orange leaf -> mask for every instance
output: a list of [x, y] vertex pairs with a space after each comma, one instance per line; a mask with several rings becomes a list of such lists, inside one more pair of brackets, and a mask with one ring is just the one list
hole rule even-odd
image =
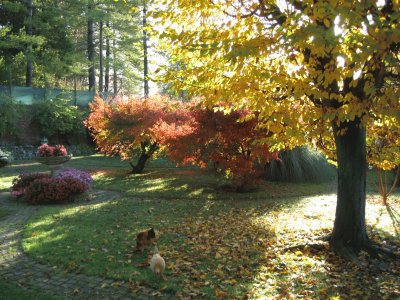
[[217, 299], [222, 299], [222, 298], [227, 296], [228, 294], [228, 293], [217, 288], [215, 292], [216, 298]]

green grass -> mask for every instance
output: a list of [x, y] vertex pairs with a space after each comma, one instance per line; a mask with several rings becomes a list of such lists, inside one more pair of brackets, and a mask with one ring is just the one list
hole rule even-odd
[[[25, 231], [24, 248], [29, 255], [40, 261], [60, 266], [65, 270], [118, 279], [131, 280], [171, 294], [182, 292], [186, 295], [193, 293], [199, 297], [212, 298], [217, 287], [227, 291], [231, 298], [241, 298], [246, 292], [257, 298], [263, 295], [270, 298], [283, 293], [282, 286], [291, 286], [291, 293], [302, 293], [305, 284], [314, 298], [327, 289], [326, 280], [330, 280], [346, 269], [346, 279], [353, 283], [354, 272], [332, 254], [307, 252], [301, 253], [281, 252], [283, 247], [310, 241], [313, 237], [326, 234], [331, 228], [334, 216], [335, 200], [332, 195], [274, 200], [220, 201], [135, 199], [127, 196], [107, 203], [90, 204], [78, 203], [66, 206], [45, 207], [31, 219]], [[137, 267], [140, 263], [148, 261], [150, 252], [137, 253], [133, 251], [136, 233], [151, 227], [156, 228], [159, 236], [158, 247], [167, 262], [167, 282], [159, 282], [147, 268]], [[371, 236], [389, 240], [400, 239], [394, 233], [392, 227], [378, 205], [369, 205], [367, 217]], [[386, 274], [378, 274], [375, 279], [382, 283], [393, 279]], [[332, 296], [338, 296], [337, 291], [333, 288], [326, 290]]]
[[[7, 217], [11, 212], [11, 210], [4, 208], [0, 207], [0, 221], [1, 221]], [[1, 233], [3, 229], [1, 225], [0, 226], [0, 233]], [[1, 200], [4, 197], [0, 197]]]
[[[315, 194], [319, 194], [328, 190], [332, 191], [332, 183], [314, 184], [310, 183], [300, 184], [292, 183], [266, 182], [255, 192], [248, 194], [243, 194], [225, 191], [221, 187], [227, 183], [221, 176], [209, 170], [201, 170], [197, 168], [173, 168], [171, 163], [161, 159], [151, 162], [143, 174], [129, 174], [130, 168], [127, 162], [122, 162], [117, 158], [106, 158], [101, 155], [95, 155], [86, 157], [76, 157], [62, 166], [87, 170], [92, 173], [95, 179], [94, 186], [96, 188], [123, 192], [131, 196], [137, 197], [174, 199], [178, 198], [205, 199], [257, 199], [287, 197]], [[12, 184], [12, 180], [21, 173], [36, 172], [48, 172], [48, 168], [34, 161], [22, 161], [0, 169], [0, 191], [8, 191]]]
[[10, 214], [10, 210], [6, 209], [0, 207], [0, 221], [4, 218]]
[[27, 290], [12, 284], [3, 282], [0, 282], [0, 291], [1, 299], [4, 300], [50, 300], [55, 299], [46, 294], [37, 290]]
[[[345, 263], [328, 251], [314, 252], [310, 249], [299, 252], [282, 252], [283, 247], [309, 242], [312, 238], [329, 233], [332, 227], [335, 208], [334, 184], [276, 183], [266, 182], [256, 191], [248, 194], [227, 192], [220, 188], [224, 182], [210, 172], [191, 168], [164, 168], [162, 163], [149, 167], [145, 173], [140, 175], [128, 175], [129, 167], [115, 159], [106, 159], [99, 156], [76, 158], [66, 165], [92, 171], [95, 188], [116, 191], [122, 195], [117, 199], [100, 203], [79, 201], [66, 205], [43, 206], [31, 217], [24, 231], [23, 248], [33, 259], [71, 271], [110, 278], [129, 280], [137, 285], [150, 286], [165, 294], [208, 299], [215, 297], [215, 290], [227, 291], [229, 298], [241, 298], [246, 295], [250, 298], [300, 297], [323, 298], [328, 296], [345, 297], [371, 297], [382, 290], [382, 297], [395, 298], [387, 283], [400, 284], [399, 279], [388, 274], [365, 274]], [[158, 281], [148, 269], [139, 266], [148, 260], [151, 252], [134, 253], [136, 233], [153, 226], [159, 234], [158, 247], [167, 263], [166, 282]], [[379, 202], [373, 199], [367, 206], [367, 223], [371, 237], [398, 246], [400, 237], [395, 233], [392, 220]], [[17, 175], [20, 168], [26, 172], [46, 170], [42, 166], [25, 162], [0, 170], [5, 176], [0, 179], [4, 186], [9, 186], [10, 178]], [[390, 201], [396, 214], [400, 206], [400, 197], [398, 192]], [[360, 286], [361, 282], [366, 282], [360, 296], [354, 286]]]

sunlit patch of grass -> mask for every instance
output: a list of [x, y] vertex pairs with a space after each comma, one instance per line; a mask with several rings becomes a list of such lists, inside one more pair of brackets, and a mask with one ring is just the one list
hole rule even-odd
[[[167, 263], [167, 287], [164, 292], [185, 296], [190, 294], [205, 298], [213, 298], [217, 288], [226, 291], [230, 298], [241, 298], [245, 295], [252, 299], [281, 297], [292, 298], [302, 297], [319, 298], [341, 296], [336, 287], [342, 286], [351, 293], [351, 284], [356, 284], [356, 280], [350, 279], [353, 269], [327, 250], [316, 251], [311, 248], [284, 252], [285, 247], [305, 243], [314, 243], [314, 239], [329, 232], [332, 227], [336, 200], [335, 194], [311, 197], [274, 200], [221, 201], [217, 200], [173, 200], [141, 199], [128, 197], [105, 203], [98, 204], [46, 207], [30, 221], [26, 233], [27, 238], [33, 232], [52, 232], [36, 247], [28, 247], [34, 240], [25, 239], [24, 245], [29, 254], [48, 263], [62, 266], [66, 270], [119, 279], [132, 280], [157, 288], [163, 287], [164, 283], [159, 282], [148, 269], [136, 266], [149, 259], [149, 252], [138, 253], [134, 252], [136, 234], [144, 229], [155, 227], [159, 235], [158, 246]], [[373, 212], [368, 218], [377, 214], [382, 207], [372, 206], [367, 209]], [[340, 278], [343, 267], [349, 272], [345, 281]], [[384, 282], [386, 277], [376, 274], [377, 282]], [[62, 234], [63, 238], [59, 240], [53, 238]], [[369, 294], [368, 290], [363, 290], [364, 296]], [[333, 283], [328, 286], [325, 281]]]
[[[207, 170], [164, 168], [147, 168], [143, 174], [128, 174], [129, 168], [117, 161], [96, 157], [78, 158], [67, 163], [93, 172], [95, 189], [112, 190], [122, 193], [119, 199], [101, 203], [81, 203], [44, 207], [32, 217], [25, 231], [24, 247], [30, 256], [43, 262], [60, 266], [66, 270], [111, 278], [130, 280], [159, 289], [167, 285], [163, 293], [179, 296], [191, 296], [197, 298], [214, 298], [216, 289], [226, 291], [229, 298], [241, 298], [246, 295], [250, 298], [326, 298], [334, 296], [342, 297], [341, 287], [350, 294], [360, 278], [371, 283], [372, 290], [363, 289], [364, 296], [375, 295], [379, 287], [384, 287], [384, 295], [388, 295], [385, 281], [397, 284], [399, 280], [377, 274], [374, 281], [365, 274], [357, 275], [352, 268], [325, 249], [316, 252], [311, 249], [283, 252], [285, 247], [306, 243], [315, 242], [315, 238], [329, 233], [333, 225], [336, 203], [334, 187], [331, 183], [313, 184], [302, 184], [265, 182], [253, 193], [239, 193], [226, 192], [220, 188], [224, 180]], [[147, 268], [142, 268], [137, 265], [149, 260], [150, 252], [134, 253], [136, 233], [153, 226], [158, 232], [158, 246], [167, 263], [167, 283], [159, 282]], [[379, 203], [372, 202], [367, 205], [367, 222], [371, 236], [392, 242], [396, 237], [388, 214]], [[400, 206], [398, 193], [389, 201], [397, 212]], [[34, 169], [32, 165], [26, 171]]]
[[260, 199], [269, 199], [287, 197], [294, 197], [303, 195], [318, 194], [324, 193], [331, 188], [329, 183], [317, 184], [303, 184], [272, 182], [263, 182], [255, 192], [247, 194], [224, 191], [221, 187], [223, 183], [226, 183], [222, 177], [210, 171], [197, 169], [160, 169], [154, 170], [149, 168], [144, 174], [126, 174], [94, 173], [95, 187], [105, 189], [123, 192], [129, 196], [138, 197], [174, 199], [178, 198], [203, 199], [229, 199], [233, 200]]
[[[270, 217], [273, 224], [276, 235], [276, 243], [272, 244], [266, 252], [271, 258], [263, 267], [257, 270], [252, 287], [247, 292], [250, 299], [258, 299], [264, 297], [268, 299], [285, 298], [289, 299], [304, 298], [316, 299], [333, 297], [372, 298], [379, 294], [383, 297], [390, 297], [398, 294], [391, 288], [381, 289], [385, 282], [392, 282], [395, 286], [400, 283], [397, 276], [369, 269], [361, 270], [356, 265], [345, 262], [328, 250], [328, 245], [319, 250], [309, 247], [287, 251], [282, 250], [286, 248], [295, 245], [319, 243], [316, 238], [330, 232], [333, 224], [334, 210], [336, 202], [336, 195], [321, 197], [310, 197], [289, 207], [284, 207], [278, 212], [273, 213]], [[370, 225], [377, 213], [381, 213], [382, 206], [376, 205], [370, 205], [367, 209], [367, 223]], [[387, 227], [383, 224], [376, 224], [369, 229], [370, 235], [373, 235], [372, 231], [380, 232]], [[388, 232], [384, 231], [381, 241], [389, 237], [393, 239], [395, 233], [393, 229]], [[386, 221], [390, 220], [388, 213], [379, 216]], [[268, 218], [267, 215], [260, 218]]]
[[15, 176], [1, 176], [0, 179], [0, 191], [3, 190], [8, 190], [12, 185], [12, 180], [13, 180]]

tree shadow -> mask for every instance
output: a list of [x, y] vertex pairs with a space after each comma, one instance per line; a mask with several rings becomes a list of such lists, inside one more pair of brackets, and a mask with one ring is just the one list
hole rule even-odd
[[400, 235], [400, 213], [392, 206], [388, 203], [386, 203], [385, 206], [388, 213], [392, 222], [393, 227], [395, 231], [396, 235]]
[[[250, 285], [257, 270], [263, 266], [268, 258], [265, 254], [265, 250], [274, 238], [275, 231], [271, 227], [269, 213], [281, 209], [280, 205], [270, 202], [241, 203], [237, 201], [218, 201], [208, 200], [202, 201], [186, 199], [182, 200], [133, 199], [128, 197], [110, 201], [82, 203], [46, 207], [31, 221], [25, 233], [25, 244], [29, 249], [28, 254], [37, 260], [60, 266], [65, 270], [116, 279], [133, 280], [156, 289], [162, 288], [164, 284], [155, 280], [150, 271], [136, 266], [148, 259], [149, 252], [139, 253], [133, 252], [136, 234], [146, 228], [155, 227], [159, 234], [158, 247], [167, 262], [167, 279], [165, 293], [172, 295], [178, 292], [199, 297], [213, 297], [216, 287], [229, 291], [231, 295], [242, 291], [238, 284]], [[286, 208], [296, 204], [302, 198], [297, 198], [286, 204]]]

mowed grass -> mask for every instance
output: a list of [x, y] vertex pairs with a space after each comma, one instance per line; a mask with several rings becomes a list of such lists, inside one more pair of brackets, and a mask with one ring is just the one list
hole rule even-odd
[[55, 300], [54, 298], [41, 291], [35, 289], [33, 290], [26, 290], [19, 287], [13, 284], [8, 283], [4, 282], [0, 282], [0, 291], [1, 299], [4, 300]]
[[[60, 266], [68, 271], [132, 281], [137, 289], [142, 285], [152, 287], [161, 293], [173, 296], [213, 299], [216, 289], [226, 292], [228, 297], [240, 299], [246, 296], [250, 298], [306, 297], [317, 298], [351, 295], [355, 297], [370, 297], [376, 293], [385, 297], [398, 295], [387, 283], [392, 282], [392, 287], [399, 286], [399, 278], [387, 272], [364, 271], [341, 260], [328, 250], [316, 251], [311, 248], [305, 250], [284, 252], [284, 248], [303, 243], [314, 242], [314, 238], [328, 234], [334, 221], [335, 195], [326, 195], [269, 201], [251, 200], [245, 202], [228, 200], [224, 201], [204, 200], [140, 200], [127, 197], [104, 203], [46, 207], [31, 219], [25, 232], [24, 249], [31, 256], [40, 261]], [[157, 245], [167, 264], [166, 274], [168, 281], [160, 281], [142, 264], [148, 261], [152, 252], [134, 253], [135, 235], [142, 230], [154, 226], [159, 237]], [[398, 247], [399, 236], [395, 234], [392, 225], [381, 206], [370, 204], [367, 216], [370, 234], [373, 238]], [[326, 284], [326, 282], [336, 282], [335, 286]], [[362, 287], [363, 282], [369, 282]]]
[[[68, 165], [91, 171], [94, 176], [96, 188], [117, 191], [121, 195], [117, 199], [97, 203], [95, 198], [90, 202], [81, 202], [43, 207], [32, 216], [25, 230], [23, 245], [25, 250], [32, 259], [59, 266], [68, 271], [130, 281], [133, 293], [143, 286], [152, 286], [155, 290], [154, 295], [167, 295], [180, 298], [214, 299], [217, 293], [225, 295], [227, 299], [292, 298], [397, 298], [400, 284], [398, 273], [400, 269], [398, 261], [390, 265], [390, 272], [377, 270], [374, 265], [361, 269], [357, 266], [344, 262], [324, 247], [318, 250], [311, 248], [289, 251], [283, 249], [297, 244], [316, 243], [314, 239], [330, 232], [333, 224], [336, 200], [332, 183], [317, 184], [264, 183], [255, 193], [241, 194], [227, 192], [220, 188], [224, 181], [207, 172], [193, 168], [180, 169], [151, 166], [143, 175], [128, 175], [129, 168], [122, 162], [95, 157], [73, 159]], [[399, 237], [395, 230], [396, 218], [391, 218], [374, 193], [369, 196], [367, 211], [368, 230], [371, 237], [398, 251]], [[168, 281], [159, 281], [144, 265], [151, 255], [151, 251], [134, 252], [136, 233], [154, 226], [159, 237], [157, 245], [167, 263], [166, 276]], [[398, 192], [390, 201], [395, 217], [400, 207], [400, 198]], [[34, 165], [23, 167], [27, 171], [42, 167]], [[14, 172], [8, 171], [9, 176], [15, 176]]]

